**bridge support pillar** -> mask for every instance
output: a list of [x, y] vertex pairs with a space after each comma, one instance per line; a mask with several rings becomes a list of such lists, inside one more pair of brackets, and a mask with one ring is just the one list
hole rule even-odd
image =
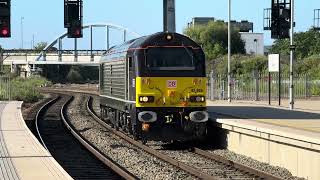
[[12, 61], [11, 66], [11, 73], [17, 74], [18, 72], [18, 65], [14, 64], [13, 63]]
[[93, 62], [94, 61], [93, 48], [93, 26], [90, 26], [90, 61]]
[[77, 38], [75, 38], [74, 45], [74, 62], [78, 62], [78, 57], [77, 44]]
[[110, 28], [107, 24], [106, 31], [106, 37], [107, 45], [106, 49], [108, 50], [110, 47]]
[[32, 74], [32, 69], [30, 67], [31, 65], [30, 64], [26, 64], [25, 70], [26, 72], [25, 76], [28, 77], [30, 77]]
[[43, 53], [43, 61], [46, 61], [46, 51], [43, 51], [42, 55]]
[[62, 40], [60, 37], [58, 40], [58, 61], [61, 62], [62, 60]]

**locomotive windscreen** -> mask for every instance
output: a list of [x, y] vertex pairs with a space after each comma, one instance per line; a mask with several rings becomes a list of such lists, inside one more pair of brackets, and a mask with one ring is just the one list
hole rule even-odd
[[146, 50], [146, 65], [147, 69], [152, 70], [156, 70], [177, 71], [181, 70], [188, 71], [195, 70], [194, 54], [191, 48], [183, 47], [178, 47], [170, 48], [165, 47], [161, 48], [150, 48]]

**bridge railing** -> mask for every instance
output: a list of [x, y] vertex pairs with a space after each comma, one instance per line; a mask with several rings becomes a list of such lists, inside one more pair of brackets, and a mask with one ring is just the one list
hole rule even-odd
[[[44, 53], [49, 54], [57, 54], [62, 53], [63, 55], [66, 54], [74, 54], [76, 51], [78, 54], [79, 55], [88, 56], [92, 54], [95, 55], [102, 55], [106, 50], [71, 50], [47, 50], [49, 51], [44, 51], [45, 52]], [[27, 50], [4, 50], [2, 53], [3, 55], [18, 56], [32, 54], [32, 55], [36, 54], [43, 53], [41, 50], [31, 50], [25, 49]]]
[[79, 60], [90, 62], [98, 61], [99, 60], [101, 55], [106, 51], [104, 50], [56, 50], [54, 51], [42, 51], [41, 55], [36, 58], [36, 61], [46, 61], [49, 59], [50, 61], [53, 57], [54, 59], [55, 60], [61, 62], [64, 60], [78, 62]]

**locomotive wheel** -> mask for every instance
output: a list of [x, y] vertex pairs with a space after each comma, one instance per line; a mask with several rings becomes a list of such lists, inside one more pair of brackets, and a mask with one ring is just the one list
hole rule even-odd
[[126, 130], [128, 130], [127, 126], [126, 115], [125, 113], [121, 113], [120, 118], [120, 122], [121, 130], [125, 132], [129, 132]]
[[131, 128], [132, 126], [131, 120], [129, 117], [127, 120], [127, 124], [126, 128], [128, 133], [131, 134], [133, 134], [133, 129]]
[[105, 111], [103, 107], [101, 105], [100, 107], [100, 117], [103, 121], [104, 119], [104, 113]]

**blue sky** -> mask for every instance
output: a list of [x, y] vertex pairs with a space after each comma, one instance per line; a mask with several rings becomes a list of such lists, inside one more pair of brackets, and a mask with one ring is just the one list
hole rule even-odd
[[[65, 31], [63, 24], [63, 0], [12, 0], [12, 39], [0, 39], [0, 45], [6, 48], [21, 48], [21, 17], [24, 17], [23, 23], [24, 45], [25, 48], [30, 48], [32, 37], [34, 34], [36, 43], [42, 41], [50, 42], [57, 36]], [[150, 34], [155, 32], [162, 31], [162, 0], [84, 0], [84, 24], [96, 22], [108, 22], [124, 26], [142, 35]], [[176, 0], [176, 5], [177, 31], [181, 33], [189, 21], [194, 17], [204, 16], [227, 20], [227, 0]], [[263, 32], [263, 9], [271, 6], [271, 0], [233, 0], [232, 8], [232, 16], [234, 20], [248, 20], [254, 22], [254, 32]], [[320, 8], [320, 0], [298, 0], [296, 3], [296, 27], [297, 31], [303, 31], [309, 29], [313, 24], [313, 9]], [[105, 47], [105, 34], [103, 29], [95, 29], [94, 49], [102, 49]], [[88, 48], [88, 34], [85, 30], [85, 38], [79, 42], [80, 49], [84, 49]], [[265, 32], [265, 44], [271, 44], [270, 32]], [[120, 34], [116, 32], [111, 35], [114, 36], [113, 43], [118, 43]], [[72, 41], [67, 39], [65, 47], [69, 47]]]

